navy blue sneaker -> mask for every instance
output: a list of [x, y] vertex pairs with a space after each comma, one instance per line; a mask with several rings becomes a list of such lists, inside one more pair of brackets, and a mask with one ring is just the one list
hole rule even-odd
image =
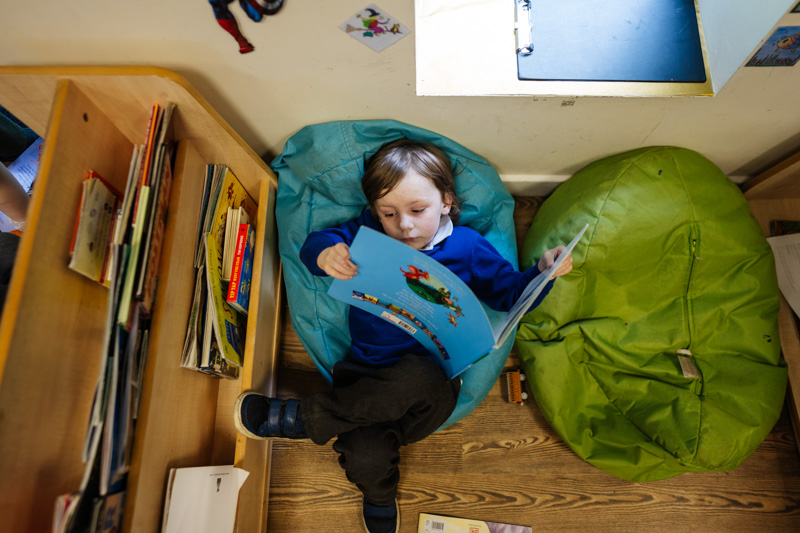
[[363, 519], [365, 528], [368, 533], [396, 533], [399, 529], [400, 520], [398, 511], [397, 502], [395, 501], [387, 505], [379, 505], [371, 503], [364, 499], [363, 504]]
[[264, 440], [271, 439], [306, 439], [307, 437], [300, 413], [298, 400], [280, 400], [264, 396], [255, 392], [244, 392], [237, 398], [234, 409], [234, 422], [238, 431], [249, 438]]

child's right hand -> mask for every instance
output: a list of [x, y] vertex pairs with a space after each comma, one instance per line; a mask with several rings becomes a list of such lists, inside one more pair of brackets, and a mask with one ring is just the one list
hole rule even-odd
[[343, 243], [338, 243], [335, 245], [324, 249], [319, 255], [317, 259], [317, 266], [327, 274], [337, 279], [347, 280], [353, 278], [358, 272], [358, 268], [350, 259], [349, 247]]

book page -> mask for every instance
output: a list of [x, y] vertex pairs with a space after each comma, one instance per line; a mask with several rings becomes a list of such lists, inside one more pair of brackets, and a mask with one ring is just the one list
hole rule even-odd
[[180, 533], [185, 532], [204, 533], [220, 533], [233, 532], [239, 492], [249, 472], [232, 466], [221, 466], [195, 467], [172, 469], [170, 472], [162, 524], [164, 533]]
[[529, 283], [520, 298], [508, 313], [503, 321], [493, 326], [493, 330], [496, 340], [494, 347], [496, 349], [502, 345], [511, 333], [519, 321], [526, 313], [547, 284], [553, 277], [555, 273], [570, 254], [588, 227], [587, 223], [567, 246], [551, 267], [540, 274]]
[[783, 295], [796, 315], [800, 316], [800, 233], [771, 237], [767, 239], [774, 253], [779, 287]]

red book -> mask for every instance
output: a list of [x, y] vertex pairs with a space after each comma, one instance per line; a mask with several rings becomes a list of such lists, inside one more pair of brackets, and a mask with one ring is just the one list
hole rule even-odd
[[236, 243], [230, 282], [226, 300], [229, 302], [236, 302], [239, 289], [239, 285], [241, 278], [242, 268], [242, 264], [248, 236], [249, 224], [240, 224], [237, 235]]

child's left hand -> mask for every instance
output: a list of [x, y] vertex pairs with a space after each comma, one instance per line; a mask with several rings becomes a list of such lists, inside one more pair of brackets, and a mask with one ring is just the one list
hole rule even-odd
[[[540, 272], [543, 272], [549, 268], [552, 267], [558, 257], [566, 250], [565, 246], [561, 245], [545, 252], [537, 265]], [[571, 271], [573, 261], [570, 254], [563, 262], [558, 269], [553, 275], [553, 277], [559, 277], [565, 275]]]

